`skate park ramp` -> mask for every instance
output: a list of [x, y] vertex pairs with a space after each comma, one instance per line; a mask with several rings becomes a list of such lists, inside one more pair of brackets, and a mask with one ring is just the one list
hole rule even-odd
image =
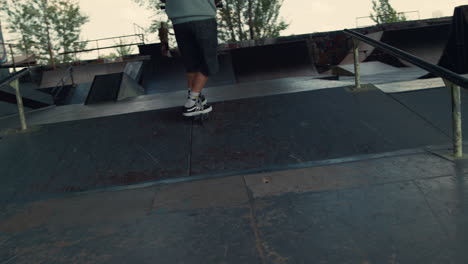
[[[0, 175], [8, 179], [20, 178], [45, 185], [32, 192], [31, 184], [13, 185], [4, 184], [1, 199], [22, 198], [60, 193], [70, 190], [88, 190], [105, 187], [132, 184], [148, 181], [163, 180], [206, 175], [214, 175], [285, 166], [293, 166], [301, 163], [388, 152], [451, 143], [450, 137], [388, 95], [377, 89], [359, 93], [354, 93], [345, 88], [323, 89], [233, 100], [229, 101], [223, 100], [213, 104], [215, 110], [210, 116], [210, 120], [202, 125], [185, 120], [181, 115], [178, 107], [42, 125], [39, 131], [26, 135], [30, 138], [25, 142], [22, 136], [6, 137], [1, 140], [0, 155], [13, 158], [24, 149], [30, 149], [19, 160], [6, 167], [0, 167]], [[53, 170], [60, 170], [60, 177], [48, 179], [54, 175]], [[282, 80], [272, 80], [267, 85], [273, 86]], [[44, 144], [50, 144], [52, 137], [55, 145], [45, 148]], [[59, 162], [60, 158], [73, 163]], [[290, 106], [280, 109], [279, 104]], [[93, 105], [80, 107], [93, 109]]]
[[95, 76], [94, 80], [92, 84], [85, 102], [85, 105], [87, 105], [105, 102], [118, 101], [137, 96], [142, 95], [145, 93], [143, 88], [131, 77], [125, 72], [109, 74]]
[[[359, 62], [363, 62], [372, 54], [375, 49], [373, 46], [361, 41], [358, 45], [359, 51]], [[353, 65], [354, 63], [354, 55], [352, 49], [345, 58], [341, 61], [339, 65]], [[366, 36], [377, 41], [381, 41], [381, 39], [384, 33], [383, 31], [378, 31], [378, 32], [367, 34]]]
[[[8, 116], [17, 114], [18, 113], [18, 109], [16, 104], [11, 103], [2, 101], [0, 101], [0, 118]], [[29, 111], [33, 109], [25, 106], [25, 111]]]
[[[110, 116], [127, 114], [145, 111], [149, 111], [180, 107], [187, 95], [186, 90], [173, 92], [159, 93], [135, 97], [109, 104], [99, 104], [84, 106], [80, 105], [84, 102], [88, 94], [89, 87], [83, 87], [85, 92], [74, 91], [79, 94], [72, 97], [82, 101], [74, 104], [57, 106], [52, 109], [45, 109], [27, 115], [28, 123], [35, 125], [39, 125], [65, 122], [95, 118], [104, 118]], [[353, 81], [338, 81], [317, 79], [312, 77], [292, 77], [280, 79], [258, 82], [254, 82], [214, 87], [208, 87], [204, 89], [204, 93], [210, 98], [210, 102], [214, 103], [218, 102], [277, 95], [290, 93], [329, 89], [353, 85]], [[0, 124], [0, 128], [12, 128], [18, 126], [18, 118], [15, 116], [4, 118]]]
[[[382, 37], [381, 41], [411, 54], [433, 64], [438, 64], [445, 49], [445, 47], [449, 39], [450, 29], [450, 24], [441, 25], [407, 29], [401, 30], [386, 31]], [[412, 66], [411, 64], [400, 60], [405, 66]]]
[[[381, 41], [434, 64], [438, 64], [441, 58], [449, 39], [450, 30], [450, 24], [443, 24], [439, 25], [419, 27], [406, 29], [390, 30], [368, 34], [367, 36], [375, 40]], [[377, 49], [371, 48], [361, 42], [359, 43], [360, 53], [359, 53], [362, 81], [366, 83], [380, 84], [396, 82], [410, 81], [428, 76], [427, 72], [408, 63], [394, 58]], [[354, 61], [352, 49], [339, 65], [332, 67], [330, 73], [340, 76], [342, 80], [352, 80], [347, 76], [354, 76]]]
[[439, 63], [439, 65], [452, 71], [460, 74], [464, 74], [468, 73], [468, 35], [467, 31], [468, 27], [468, 5], [465, 6], [457, 7], [454, 13], [454, 18], [450, 30], [450, 37], [448, 42], [446, 46], [442, 57]]
[[[390, 73], [395, 72], [402, 71], [402, 69], [376, 61], [362, 63], [361, 62], [360, 67], [361, 74], [362, 76], [379, 74], [386, 73]], [[340, 65], [333, 68], [332, 72], [334, 75], [345, 76], [353, 76], [355, 75], [355, 71], [354, 64], [343, 64], [345, 65]]]
[[[299, 76], [314, 76], [318, 78], [326, 78], [330, 76], [320, 76], [318, 73], [310, 52], [310, 48], [307, 41], [303, 40], [255, 47], [239, 48], [219, 53], [218, 57], [220, 64], [220, 72], [211, 78], [207, 83], [207, 87], [213, 87], [238, 83], [252, 82]], [[182, 60], [176, 53], [171, 59], [160, 55], [160, 45], [147, 45], [145, 46], [140, 46], [140, 53], [146, 55], [152, 55], [151, 62], [145, 62], [142, 85], [146, 90], [148, 94], [184, 90], [188, 88], [185, 79], [185, 71]]]
[[[32, 81], [29, 75], [29, 71], [27, 69], [23, 69], [20, 71], [11, 73], [4, 78], [0, 80], [1, 85], [0, 88], [0, 101], [11, 104], [15, 105], [17, 101], [16, 94], [16, 89], [11, 86], [11, 80], [20, 76], [18, 84], [21, 92], [21, 96], [23, 101], [24, 106], [29, 108], [36, 109], [49, 106], [53, 104], [53, 99], [51, 95], [37, 90], [37, 84]], [[7, 106], [6, 109], [10, 109]]]
[[[35, 128], [27, 133], [0, 133], [0, 154], [4, 166], [0, 166], [0, 205], [3, 209], [0, 214], [0, 259], [6, 263], [56, 262], [62, 259], [95, 263], [301, 263], [466, 263], [465, 244], [468, 233], [467, 227], [466, 162], [450, 160], [435, 152], [450, 153], [451, 134], [449, 90], [439, 89], [388, 93], [370, 86], [361, 91], [352, 91], [353, 82], [317, 80], [314, 76], [295, 76], [281, 79], [250, 81], [221, 86], [208, 87], [205, 91], [214, 109], [207, 121], [184, 119], [179, 108], [186, 96], [185, 89], [130, 98], [113, 103], [60, 106], [28, 114], [27, 119]], [[7, 119], [0, 119], [0, 128], [18, 127]], [[397, 71], [363, 77], [393, 76]], [[468, 100], [468, 91], [462, 90], [462, 100]], [[464, 122], [464, 136], [468, 136], [468, 123]], [[468, 108], [462, 108], [463, 116], [468, 114]]]
[[[406, 81], [398, 82], [391, 82], [379, 84], [376, 85], [377, 88], [388, 94], [394, 93], [398, 93], [414, 91], [429, 89], [440, 88], [446, 87], [446, 86], [442, 78], [428, 78], [426, 79], [422, 79]], [[468, 74], [462, 75], [461, 76], [468, 79]]]
[[[187, 84], [185, 78], [185, 69], [182, 59], [179, 54], [174, 54], [173, 57], [169, 57], [161, 56], [161, 49], [160, 44], [151, 44], [149, 45], [139, 46], [140, 54], [152, 56], [150, 61], [145, 61], [143, 66], [142, 79], [141, 84], [148, 94], [162, 93], [167, 92], [178, 91], [187, 89]], [[218, 57], [220, 65], [220, 72], [208, 80], [206, 87], [211, 87], [234, 84], [236, 81], [232, 67], [231, 55], [228, 53], [221, 53]]]
[[283, 78], [297, 76], [314, 76], [319, 75], [312, 59], [308, 42], [304, 41], [298, 41], [282, 43], [271, 45], [235, 49], [231, 51], [233, 67], [235, 74], [238, 83]]
[[[95, 76], [115, 73], [124, 72], [128, 62], [114, 62], [116, 63], [94, 64], [89, 64], [83, 65], [73, 66], [73, 75], [75, 84], [89, 83], [93, 82]], [[57, 85], [66, 74], [68, 67], [63, 67], [55, 70], [48, 71], [44, 71], [43, 74], [42, 81], [39, 88], [43, 89], [56, 87]], [[68, 85], [71, 85], [71, 80], [68, 80]]]

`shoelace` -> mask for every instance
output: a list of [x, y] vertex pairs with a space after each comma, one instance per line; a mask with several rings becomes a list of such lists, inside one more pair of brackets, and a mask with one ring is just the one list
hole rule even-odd
[[200, 97], [198, 97], [196, 102], [196, 106], [197, 110], [203, 110], [203, 105], [202, 101]]

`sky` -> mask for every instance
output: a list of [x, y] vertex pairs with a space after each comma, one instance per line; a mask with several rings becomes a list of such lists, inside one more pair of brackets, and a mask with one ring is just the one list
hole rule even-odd
[[[372, 0], [284, 0], [283, 6], [280, 13], [285, 20], [290, 23], [289, 29], [282, 33], [287, 35], [337, 30], [356, 27], [356, 18], [369, 16], [372, 9]], [[90, 16], [90, 22], [84, 27], [83, 32], [84, 37], [89, 39], [107, 37], [130, 34], [134, 34], [133, 23], [146, 27], [150, 25], [152, 13], [129, 0], [79, 0], [82, 9], [84, 13]], [[451, 16], [455, 7], [461, 5], [468, 5], [468, 0], [391, 0], [390, 3], [398, 12], [419, 11], [420, 19], [431, 18], [435, 15], [440, 16]], [[369, 19], [359, 19], [359, 26], [369, 24]], [[407, 15], [411, 18], [418, 19], [418, 13], [412, 13]]]
[[[283, 6], [280, 13], [285, 20], [290, 23], [290, 27], [281, 34], [288, 35], [338, 30], [354, 27], [367, 25], [372, 22], [367, 18], [359, 19], [356, 23], [356, 18], [369, 16], [372, 9], [372, 0], [284, 0]], [[78, 0], [83, 13], [89, 16], [90, 20], [83, 28], [82, 34], [83, 38], [88, 40], [134, 34], [136, 24], [142, 27], [148, 27], [151, 23], [152, 12], [136, 4], [130, 0]], [[391, 5], [399, 12], [419, 11], [416, 13], [409, 13], [408, 18], [413, 19], [422, 19], [443, 16], [452, 16], [455, 6], [468, 5], [468, 0], [390, 0]], [[150, 41], [157, 41], [156, 33], [148, 36]]]

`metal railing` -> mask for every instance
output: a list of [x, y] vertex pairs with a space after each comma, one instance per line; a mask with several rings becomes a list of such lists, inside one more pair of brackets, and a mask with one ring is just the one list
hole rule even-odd
[[[105, 38], [90, 40], [76, 42], [75, 44], [86, 43], [86, 45], [89, 43], [95, 43], [95, 48], [85, 48], [80, 50], [76, 50], [59, 53], [59, 55], [74, 54], [75, 57], [77, 53], [85, 53], [93, 51], [98, 51], [98, 57], [100, 57], [100, 50], [118, 48], [133, 46], [144, 45], [145, 43], [145, 34], [134, 34], [132, 35], [126, 35], [122, 36]], [[104, 41], [109, 41], [111, 40], [119, 40], [119, 43], [115, 43], [111, 45], [107, 44], [108, 45], [99, 45]], [[122, 40], [127, 38], [131, 38], [138, 39], [137, 41], [132, 41], [132, 43], [126, 43]]]
[[379, 41], [377, 41], [359, 33], [351, 30], [345, 29], [344, 32], [353, 38], [354, 68], [355, 66], [355, 89], [361, 89], [360, 74], [359, 47], [359, 40], [380, 49], [389, 54], [406, 61], [425, 70], [434, 75], [442, 78], [448, 89], [451, 89], [452, 101], [453, 136], [453, 149], [455, 158], [461, 158], [463, 157], [461, 108], [460, 86], [468, 89], [468, 80], [460, 75], [449, 70], [421, 59], [411, 54]]
[[60, 93], [67, 84], [70, 79], [71, 81], [71, 86], [73, 87], [75, 86], [73, 74], [73, 66], [70, 66], [63, 75], [58, 82], [51, 92], [54, 99], [57, 99]]
[[2, 87], [6, 85], [9, 85], [14, 88], [16, 93], [17, 105], [21, 124], [21, 128], [23, 131], [28, 129], [27, 125], [25, 115], [24, 107], [19, 85], [19, 78], [31, 72], [29, 68], [25, 68], [8, 76], [4, 79], [0, 81], [0, 87]]

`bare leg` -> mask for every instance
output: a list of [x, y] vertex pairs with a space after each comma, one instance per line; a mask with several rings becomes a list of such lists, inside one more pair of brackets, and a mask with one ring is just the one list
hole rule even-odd
[[192, 92], [201, 93], [201, 92], [205, 86], [208, 80], [208, 77], [203, 74], [199, 72], [197, 72], [195, 76], [193, 81], [193, 85], [191, 88]]
[[187, 84], [189, 89], [192, 90], [194, 86], [194, 82], [196, 74], [195, 72], [190, 72], [186, 74], [187, 80]]

